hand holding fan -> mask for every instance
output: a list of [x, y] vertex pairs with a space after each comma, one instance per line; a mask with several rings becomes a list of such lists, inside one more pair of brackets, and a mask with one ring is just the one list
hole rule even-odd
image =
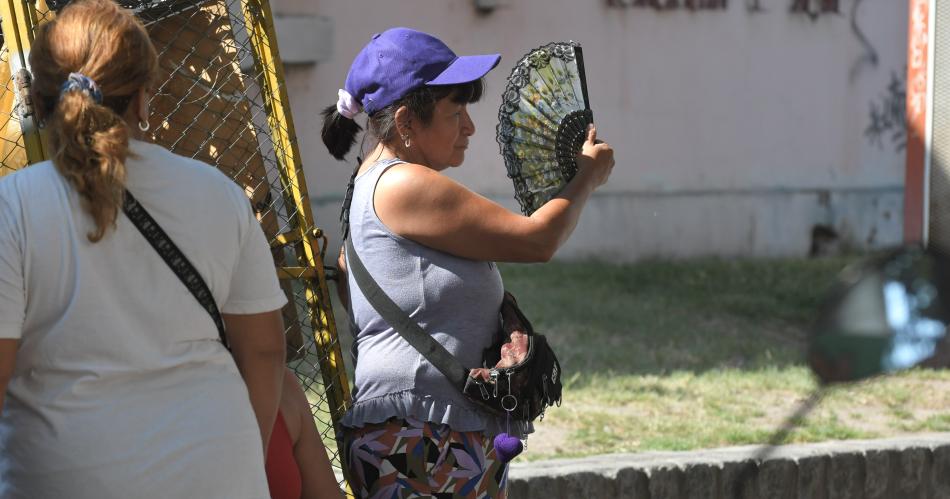
[[523, 213], [529, 215], [559, 192], [573, 177], [577, 171], [576, 157], [586, 139], [587, 127], [593, 120], [589, 104], [581, 46], [574, 42], [554, 42], [536, 49], [524, 56], [516, 65], [508, 78], [500, 110], [496, 137]]

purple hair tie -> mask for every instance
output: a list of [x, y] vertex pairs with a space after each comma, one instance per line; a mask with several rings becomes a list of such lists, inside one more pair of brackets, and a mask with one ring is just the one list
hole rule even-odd
[[67, 92], [78, 91], [84, 93], [90, 96], [97, 104], [101, 104], [103, 97], [96, 82], [87, 76], [77, 72], [71, 72], [67, 79], [62, 85], [60, 91], [60, 100]]

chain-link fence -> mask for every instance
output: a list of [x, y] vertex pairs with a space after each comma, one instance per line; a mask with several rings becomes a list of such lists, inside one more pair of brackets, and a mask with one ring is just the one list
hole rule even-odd
[[14, 110], [16, 90], [14, 81], [11, 74], [9, 62], [9, 51], [5, 44], [0, 47], [0, 89], [0, 176], [11, 172], [26, 164], [26, 153], [18, 119]]
[[[321, 230], [314, 226], [274, 36], [271, 12], [266, 0], [118, 0], [121, 5], [133, 9], [146, 26], [160, 56], [160, 74], [150, 106], [151, 139], [175, 152], [204, 161], [220, 169], [244, 188], [271, 243], [272, 253], [289, 303], [284, 309], [289, 362], [303, 385], [334, 466], [342, 472], [334, 428], [348, 402], [348, 388], [325, 279], [322, 252], [327, 244]], [[0, 119], [3, 163], [0, 176], [43, 157], [33, 153], [19, 126], [22, 116], [14, 78], [17, 65], [6, 62], [28, 51], [29, 37], [7, 37], [0, 56], [5, 64], [0, 64]], [[69, 0], [11, 0], [12, 8], [0, 4], [4, 30], [39, 24], [53, 17]]]

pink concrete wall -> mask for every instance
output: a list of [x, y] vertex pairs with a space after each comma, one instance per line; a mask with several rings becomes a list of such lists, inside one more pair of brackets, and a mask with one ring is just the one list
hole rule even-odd
[[299, 139], [312, 195], [318, 199], [341, 195], [351, 166], [331, 159], [319, 141], [320, 109], [334, 102], [353, 57], [373, 33], [401, 24], [436, 34], [458, 53], [502, 53], [501, 65], [487, 77], [487, 96], [471, 110], [478, 129], [465, 164], [451, 174], [476, 190], [503, 199], [512, 193], [494, 138], [497, 110], [506, 75], [523, 52], [550, 41], [573, 39], [584, 45], [592, 104], [602, 137], [614, 144], [619, 164], [603, 194], [766, 191], [775, 190], [900, 187], [903, 179], [903, 154], [886, 141], [883, 148], [870, 143], [864, 135], [871, 102], [882, 99], [892, 71], [903, 75], [905, 65], [907, 17], [905, 1], [865, 0], [857, 12], [856, 21], [875, 49], [876, 63], [856, 66], [866, 51], [851, 28], [851, 0], [841, 0], [841, 15], [825, 15], [817, 19], [789, 13], [790, 0], [762, 0], [765, 12], [751, 14], [740, 0], [731, 1], [726, 11], [658, 12], [649, 9], [609, 7], [607, 0], [501, 0], [502, 6], [489, 15], [476, 14], [472, 0], [273, 0], [277, 13], [309, 13], [332, 17], [335, 29], [332, 59], [313, 66], [289, 68], [288, 82]]

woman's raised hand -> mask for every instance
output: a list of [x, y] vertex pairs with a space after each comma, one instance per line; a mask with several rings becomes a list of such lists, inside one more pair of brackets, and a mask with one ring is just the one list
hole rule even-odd
[[587, 139], [583, 145], [582, 149], [577, 158], [578, 170], [590, 178], [594, 187], [598, 187], [606, 182], [610, 175], [615, 162], [613, 149], [609, 144], [597, 140], [596, 135], [596, 128], [592, 123], [588, 129]]

